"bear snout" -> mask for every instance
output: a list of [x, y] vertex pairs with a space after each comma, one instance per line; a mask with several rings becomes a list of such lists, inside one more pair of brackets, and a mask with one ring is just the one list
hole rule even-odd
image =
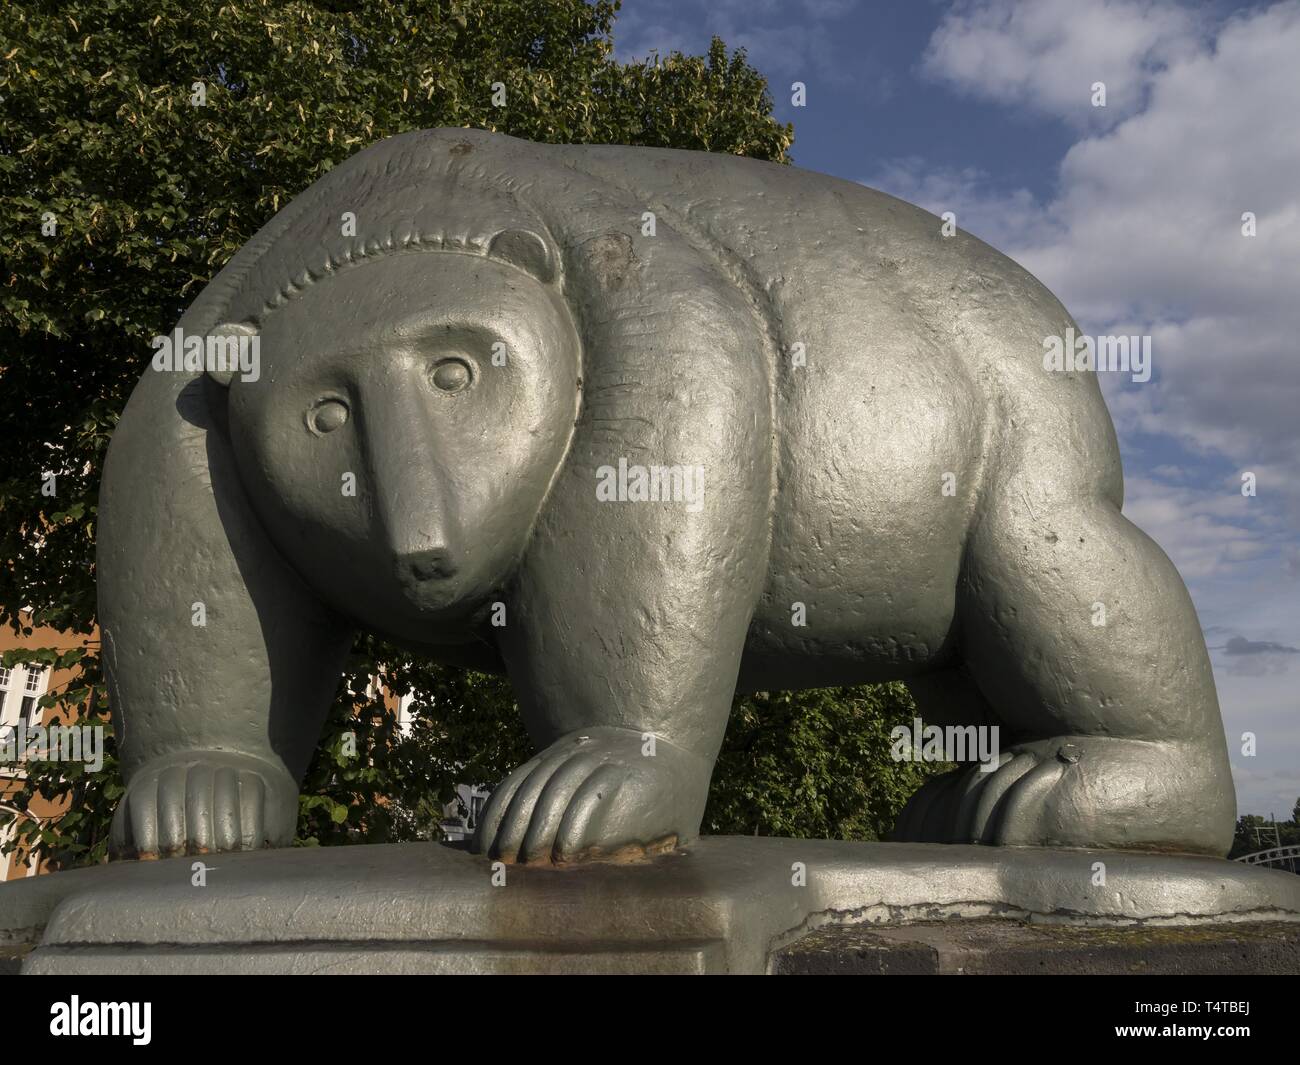
[[455, 574], [457, 568], [449, 551], [444, 548], [435, 548], [399, 556], [397, 562], [398, 573], [400, 578], [422, 582], [449, 578]]

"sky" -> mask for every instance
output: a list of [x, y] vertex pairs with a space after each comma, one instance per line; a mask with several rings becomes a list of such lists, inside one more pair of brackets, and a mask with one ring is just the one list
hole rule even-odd
[[[1126, 484], [1125, 514], [1165, 548], [1190, 588], [1210, 648], [1241, 811], [1288, 819], [1300, 790], [1300, 243], [1300, 0], [1272, 3], [1114, 0], [626, 0], [615, 26], [616, 55], [624, 61], [677, 50], [701, 55], [714, 34], [746, 53], [770, 84], [779, 120], [795, 124], [795, 164], [872, 186], [942, 214], [1021, 263], [1059, 296], [1086, 334], [1150, 335], [1154, 371], [1146, 384], [1114, 372], [1099, 375], [1121, 442]], [[806, 84], [806, 105], [792, 106], [791, 84]], [[1105, 106], [1093, 106], [1097, 82], [1105, 84]], [[1246, 474], [1254, 474], [1255, 495], [1242, 494]], [[1255, 736], [1255, 754], [1243, 754], [1245, 733]]]

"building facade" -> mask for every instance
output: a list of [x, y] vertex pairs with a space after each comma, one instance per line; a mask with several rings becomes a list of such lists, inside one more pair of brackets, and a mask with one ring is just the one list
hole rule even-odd
[[[7, 668], [0, 666], [0, 749], [13, 750], [20, 726], [27, 731], [37, 726], [48, 727], [62, 723], [58, 707], [43, 708], [38, 704], [43, 696], [65, 690], [76, 678], [75, 671], [17, 664]], [[456, 787], [456, 798], [443, 806], [438, 824], [445, 839], [463, 842], [472, 836], [490, 793], [483, 788], [462, 784]], [[61, 651], [98, 644], [98, 632], [84, 638], [45, 627], [32, 627], [31, 634], [20, 636], [7, 627], [0, 631], [0, 653], [16, 649], [55, 648]], [[25, 757], [20, 749], [12, 760], [0, 752], [0, 810], [19, 813], [13, 799], [26, 783]], [[20, 849], [12, 854], [0, 854], [0, 882], [46, 872], [48, 863], [34, 861]], [[383, 685], [382, 677], [374, 677], [367, 695], [380, 698], [398, 713], [399, 727], [404, 733], [411, 729], [413, 694], [400, 698]], [[67, 804], [37, 799], [31, 803], [30, 812], [41, 820], [57, 817]], [[17, 821], [0, 828], [0, 844], [11, 843], [17, 832]]]
[[[0, 666], [0, 740], [8, 738], [11, 746], [20, 729], [59, 724], [60, 716], [57, 708], [41, 708], [38, 703], [43, 696], [65, 689], [75, 676], [73, 670], [56, 670], [46, 666], [16, 665], [9, 667]], [[30, 635], [19, 635], [9, 628], [0, 629], [0, 653], [21, 648], [54, 648], [66, 650], [96, 642], [98, 637], [85, 638], [72, 636], [47, 627], [33, 627]], [[12, 799], [25, 786], [24, 752], [16, 751], [14, 757], [0, 756], [0, 809], [18, 813]], [[22, 850], [11, 854], [0, 853], [0, 881], [15, 879], [45, 871], [45, 863], [33, 862]], [[42, 820], [58, 816], [65, 805], [37, 798], [31, 805], [31, 812]], [[0, 828], [0, 843], [9, 843], [17, 833], [17, 822]]]

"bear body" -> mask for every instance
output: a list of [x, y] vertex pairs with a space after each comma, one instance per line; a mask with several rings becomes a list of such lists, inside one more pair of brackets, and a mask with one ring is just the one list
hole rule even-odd
[[261, 375], [145, 372], [112, 442], [102, 495], [99, 564], [105, 655], [128, 789], [114, 826], [118, 852], [148, 854], [285, 844], [292, 837], [297, 792], [354, 631], [373, 630], [451, 663], [507, 672], [540, 753], [497, 787], [479, 824], [478, 849], [508, 860], [563, 860], [663, 847], [696, 835], [733, 692], [906, 679], [927, 722], [1000, 726], [1005, 745], [994, 767], [965, 766], [921, 789], [898, 824], [900, 839], [1224, 852], [1235, 817], [1226, 752], [1205, 644], [1182, 582], [1159, 548], [1121, 516], [1122, 479], [1116, 440], [1094, 373], [1045, 370], [1044, 343], [1074, 326], [1060, 302], [1013, 262], [910, 205], [845, 181], [734, 157], [653, 149], [540, 145], [468, 130], [433, 130], [386, 140], [336, 168], [282, 211], [224, 268], [180, 323], [191, 334], [257, 337]]

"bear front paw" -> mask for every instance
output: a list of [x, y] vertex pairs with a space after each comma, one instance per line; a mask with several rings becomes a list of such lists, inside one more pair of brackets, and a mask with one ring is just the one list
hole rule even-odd
[[552, 862], [560, 864], [579, 860], [632, 858], [665, 851], [697, 834], [705, 803], [711, 767], [706, 760], [662, 740], [630, 730], [602, 727], [569, 734], [512, 773], [495, 789], [476, 829], [472, 850], [508, 862]]
[[114, 858], [150, 858], [285, 846], [292, 841], [297, 822], [298, 786], [286, 770], [250, 756], [218, 751], [192, 752], [157, 759], [134, 772], [114, 815], [109, 850]]

